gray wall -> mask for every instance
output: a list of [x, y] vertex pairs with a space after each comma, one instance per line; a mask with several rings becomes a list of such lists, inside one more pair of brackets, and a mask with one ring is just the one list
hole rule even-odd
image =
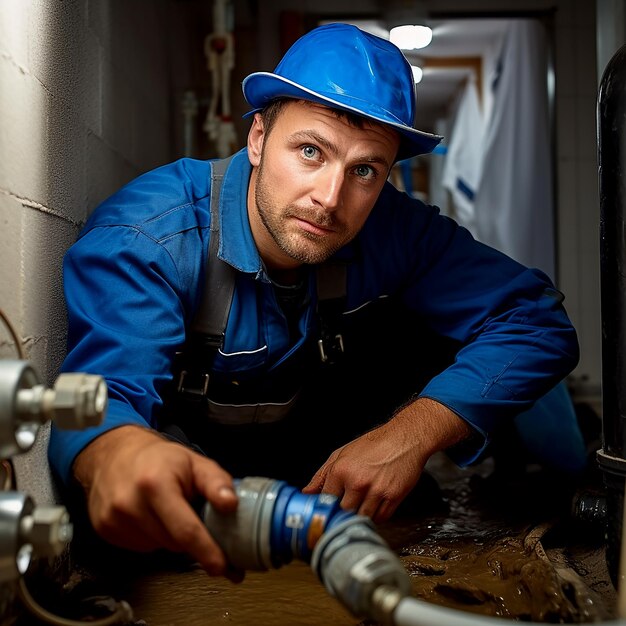
[[[63, 253], [76, 236], [90, 211], [106, 196], [135, 175], [170, 158], [170, 65], [166, 33], [170, 25], [168, 1], [105, 2], [78, 0], [4, 0], [0, 5], [0, 218], [3, 226], [0, 250], [0, 306], [20, 334], [25, 352], [45, 383], [52, 385], [65, 351], [65, 314], [61, 288], [61, 264]], [[30, 454], [15, 458], [18, 486], [32, 493], [39, 500], [48, 500], [49, 493], [44, 462], [45, 438], [44, 431]], [[0, 337], [1, 357], [15, 357], [15, 349], [4, 332]]]
[[[188, 26], [168, 0], [99, 1], [89, 0], [1, 0], [0, 13], [0, 307], [17, 332], [26, 355], [46, 385], [53, 385], [65, 352], [66, 323], [61, 281], [61, 259], [92, 209], [119, 186], [141, 172], [171, 159], [175, 152], [172, 128], [172, 111], [177, 85], [187, 83], [189, 50], [171, 43]], [[43, 426], [31, 451], [13, 458], [17, 489], [28, 493], [38, 505], [57, 501], [46, 459], [47, 426]], [[0, 358], [17, 358], [17, 349], [3, 325], [0, 335]], [[3, 616], [12, 596], [11, 589], [0, 585], [0, 612]]]

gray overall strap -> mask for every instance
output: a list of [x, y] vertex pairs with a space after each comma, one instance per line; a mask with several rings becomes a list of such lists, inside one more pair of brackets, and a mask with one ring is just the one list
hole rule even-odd
[[224, 175], [232, 157], [211, 162], [211, 215], [210, 240], [205, 273], [205, 283], [199, 307], [191, 326], [191, 332], [205, 337], [207, 344], [218, 349], [222, 347], [224, 338], [224, 332], [230, 310], [235, 283], [236, 271], [231, 265], [218, 258], [218, 252], [220, 241], [219, 201]]
[[317, 311], [320, 327], [320, 337], [317, 342], [321, 360], [324, 363], [333, 364], [344, 351], [343, 337], [340, 332], [342, 315], [345, 310], [347, 266], [345, 262], [329, 261], [316, 267], [317, 295]]
[[220, 229], [219, 210], [220, 196], [224, 175], [232, 157], [211, 162], [211, 218], [209, 247], [205, 269], [205, 282], [198, 309], [192, 321], [185, 351], [187, 358], [186, 367], [180, 372], [177, 391], [194, 395], [205, 395], [208, 388], [210, 370], [218, 350], [223, 346], [226, 326], [231, 306], [237, 272], [231, 265], [218, 258], [220, 239]]

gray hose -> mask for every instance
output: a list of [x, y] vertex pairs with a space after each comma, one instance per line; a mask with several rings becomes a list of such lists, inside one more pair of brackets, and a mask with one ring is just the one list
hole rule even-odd
[[[432, 604], [408, 596], [401, 599], [393, 612], [392, 623], [396, 626], [511, 626], [511, 620], [502, 618], [480, 615]], [[626, 621], [622, 619], [603, 621], [602, 624], [612, 624], [616, 626], [626, 626]], [[541, 624], [541, 622], [533, 622], [533, 624]]]

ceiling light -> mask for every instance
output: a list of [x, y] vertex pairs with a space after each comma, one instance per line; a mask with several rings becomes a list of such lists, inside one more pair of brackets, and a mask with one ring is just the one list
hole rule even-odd
[[390, 30], [390, 41], [400, 48], [405, 50], [420, 49], [429, 45], [432, 39], [432, 29], [427, 26], [417, 25], [403, 25], [395, 27]]
[[422, 79], [423, 75], [423, 71], [421, 67], [415, 65], [411, 65], [411, 67], [413, 74], [414, 80], [416, 84], [420, 82]]

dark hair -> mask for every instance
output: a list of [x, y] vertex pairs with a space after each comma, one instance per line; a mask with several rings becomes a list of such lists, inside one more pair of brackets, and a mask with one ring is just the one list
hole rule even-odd
[[[268, 136], [279, 115], [286, 103], [295, 100], [292, 98], [282, 97], [271, 100], [260, 112], [263, 122], [265, 132]], [[368, 120], [362, 116], [339, 109], [328, 107], [338, 118], [346, 120], [352, 126], [362, 129]], [[308, 100], [301, 99], [296, 101], [307, 103]]]

